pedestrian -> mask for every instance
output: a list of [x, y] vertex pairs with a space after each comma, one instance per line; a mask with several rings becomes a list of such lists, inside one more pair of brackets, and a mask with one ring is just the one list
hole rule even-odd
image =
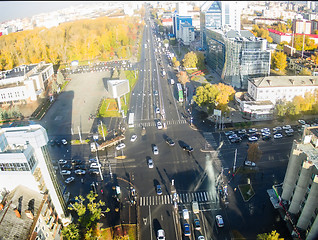
[[101, 193], [103, 194], [103, 189], [101, 189]]

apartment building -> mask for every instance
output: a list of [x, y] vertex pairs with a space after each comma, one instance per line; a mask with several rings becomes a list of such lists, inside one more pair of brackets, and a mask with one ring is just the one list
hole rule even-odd
[[67, 210], [65, 202], [66, 198], [63, 194], [59, 183], [47, 148], [48, 138], [46, 131], [41, 125], [35, 125], [20, 127], [0, 128], [0, 179], [1, 185], [0, 189], [12, 190], [20, 184], [27, 186], [32, 190], [42, 193], [48, 193], [55, 211], [62, 220], [63, 224], [67, 224], [71, 221], [67, 216]]
[[57, 214], [52, 206], [51, 201], [48, 194], [44, 193], [40, 193], [31, 189], [24, 185], [19, 185], [6, 194], [0, 204], [0, 239], [15, 240], [15, 239], [24, 240], [34, 239], [37, 240], [57, 240], [61, 239], [61, 233], [62, 225]]
[[191, 42], [195, 40], [195, 36], [194, 27], [186, 22], [181, 24], [181, 32], [180, 37], [183, 44], [189, 46]]
[[238, 89], [247, 89], [248, 83], [248, 79], [251, 77], [260, 77], [269, 75], [270, 71], [270, 61], [271, 57], [270, 52], [267, 48], [267, 40], [255, 37], [250, 31], [244, 30], [239, 31], [229, 30], [228, 31], [214, 30], [208, 28], [206, 32], [206, 39], [207, 43], [206, 58], [207, 63], [214, 71], [220, 75], [224, 82]]
[[304, 235], [303, 239], [310, 240], [314, 240], [318, 238], [318, 190], [318, 127], [306, 127], [303, 132], [300, 143], [294, 140], [290, 155], [288, 164], [282, 188], [281, 199], [287, 216], [286, 220], [292, 221], [292, 224], [300, 234]]
[[47, 89], [49, 83], [53, 77], [54, 73], [53, 68], [53, 64], [51, 63], [40, 62], [39, 64], [24, 65], [14, 68], [10, 70], [0, 72], [0, 103], [13, 103], [21, 101], [31, 102], [37, 100], [39, 96], [44, 93]]
[[270, 100], [274, 105], [278, 100], [292, 101], [295, 96], [304, 96], [306, 92], [314, 92], [318, 87], [318, 76], [266, 76], [268, 77], [251, 78], [248, 82], [248, 93], [254, 101], [259, 101]]

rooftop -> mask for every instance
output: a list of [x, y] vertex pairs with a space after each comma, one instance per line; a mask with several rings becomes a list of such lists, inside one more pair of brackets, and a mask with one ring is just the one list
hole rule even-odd
[[269, 87], [289, 87], [310, 86], [318, 86], [318, 76], [268, 76], [266, 77], [261, 77], [257, 78], [249, 79], [249, 81], [258, 87], [264, 87], [262, 88]]
[[[36, 216], [41, 205], [44, 196], [41, 194], [24, 186], [20, 185], [13, 190], [5, 197], [6, 203], [3, 210], [0, 213], [0, 220], [1, 218], [0, 227], [0, 239], [13, 240], [19, 240], [28, 239], [32, 224], [34, 220], [32, 216]], [[29, 211], [33, 214], [27, 215]]]

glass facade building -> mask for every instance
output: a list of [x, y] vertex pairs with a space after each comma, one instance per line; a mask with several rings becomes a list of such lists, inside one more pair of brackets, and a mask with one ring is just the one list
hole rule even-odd
[[221, 30], [207, 29], [206, 32], [206, 59], [207, 63], [214, 71], [220, 75], [224, 82], [238, 89], [247, 89], [248, 79], [250, 77], [260, 77], [269, 75], [270, 69], [270, 57], [271, 59], [270, 51], [266, 50], [267, 40], [256, 38], [248, 31], [240, 31], [240, 32], [232, 30], [226, 32]]

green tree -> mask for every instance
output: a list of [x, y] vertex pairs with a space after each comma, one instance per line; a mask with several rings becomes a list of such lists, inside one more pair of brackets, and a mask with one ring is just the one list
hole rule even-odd
[[68, 240], [78, 240], [82, 239], [80, 237], [80, 233], [78, 227], [79, 226], [73, 223], [69, 224], [66, 228], [65, 226], [62, 230], [62, 233], [63, 239]]
[[280, 234], [276, 232], [276, 230], [272, 231], [271, 233], [267, 233], [259, 234], [257, 236], [257, 240], [284, 240], [284, 238], [280, 238], [279, 236]]
[[183, 65], [184, 67], [189, 68], [196, 68], [198, 61], [197, 55], [192, 51], [190, 52], [189, 52], [185, 55], [183, 61], [182, 59]]
[[204, 64], [205, 59], [204, 54], [201, 52], [196, 52], [198, 62], [197, 63], [197, 67], [203, 69], [205, 66], [205, 62]]
[[275, 52], [273, 55], [272, 61], [274, 69], [276, 69], [276, 67], [279, 71], [284, 73], [287, 66], [287, 58], [286, 54], [285, 54], [282, 52]]
[[[105, 205], [105, 203], [101, 200], [97, 202], [95, 197], [99, 196], [92, 191], [84, 198], [84, 197], [80, 195], [74, 198], [78, 201], [69, 207], [69, 210], [73, 210], [77, 213], [78, 217], [78, 225], [79, 233], [81, 238], [79, 239], [95, 239], [97, 234], [96, 230], [96, 226], [98, 221], [101, 217], [101, 207]], [[85, 204], [85, 202], [86, 201], [89, 203]]]
[[248, 160], [253, 162], [257, 162], [261, 159], [262, 153], [262, 152], [259, 147], [258, 143], [250, 143], [249, 146], [248, 151], [247, 149]]

